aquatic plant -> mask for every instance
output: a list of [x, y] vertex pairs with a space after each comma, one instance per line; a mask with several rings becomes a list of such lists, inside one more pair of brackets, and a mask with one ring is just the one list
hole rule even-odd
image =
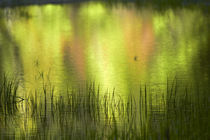
[[19, 83], [16, 79], [10, 78], [5, 74], [4, 73], [2, 80], [0, 82], [0, 112], [2, 112], [6, 114], [13, 114], [17, 109], [17, 102], [19, 102], [23, 100], [23, 98], [17, 96], [17, 92], [19, 84]]
[[[32, 119], [32, 125], [36, 129], [30, 132], [21, 129], [13, 135], [19, 139], [49, 139], [53, 138], [58, 139], [183, 139], [207, 139], [209, 136], [208, 132], [209, 124], [209, 104], [207, 92], [196, 90], [190, 86], [180, 86], [179, 81], [175, 78], [171, 83], [167, 82], [167, 90], [158, 95], [150, 94], [150, 85], [141, 85], [138, 95], [130, 95], [127, 97], [122, 97], [116, 93], [114, 89], [103, 94], [101, 88], [93, 83], [88, 84], [83, 88], [68, 88], [59, 95], [63, 96], [55, 96], [55, 86], [44, 84], [42, 90], [36, 90], [26, 99], [20, 104], [25, 104], [24, 107], [25, 112], [22, 117], [17, 120], [26, 119], [29, 115]], [[1, 85], [1, 103], [3, 112], [7, 112], [7, 115], [17, 109], [17, 100], [16, 102], [18, 85], [4, 77], [4, 79]], [[0, 136], [5, 138], [10, 136], [0, 132]], [[4, 121], [0, 121], [1, 125]]]

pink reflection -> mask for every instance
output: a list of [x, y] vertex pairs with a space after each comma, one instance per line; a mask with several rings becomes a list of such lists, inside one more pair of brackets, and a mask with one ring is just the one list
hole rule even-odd
[[63, 60], [65, 69], [69, 77], [74, 77], [79, 81], [84, 81], [86, 80], [86, 76], [85, 71], [86, 73], [85, 66], [85, 57], [84, 48], [82, 46], [81, 39], [75, 37], [72, 42], [68, 41], [64, 41], [62, 48]]
[[143, 18], [140, 18], [136, 17], [135, 13], [132, 12], [128, 13], [123, 26], [124, 28], [124, 37], [126, 50], [128, 58], [128, 64], [131, 66], [128, 68], [132, 69], [131, 76], [134, 75], [139, 77], [143, 76], [142, 74], [146, 72], [149, 66], [149, 62], [150, 62], [152, 58], [152, 54], [154, 53], [155, 45], [154, 47], [155, 38], [153, 29], [153, 25], [152, 18], [150, 18], [148, 12], [146, 15], [149, 17], [140, 16]]

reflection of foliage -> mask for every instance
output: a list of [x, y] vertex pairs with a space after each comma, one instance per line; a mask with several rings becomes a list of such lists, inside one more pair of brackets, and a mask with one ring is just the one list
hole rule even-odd
[[[207, 20], [205, 16], [204, 17], [199, 9], [189, 10], [182, 9], [175, 11], [171, 10], [167, 10], [167, 11], [160, 15], [158, 14], [153, 17], [154, 30], [156, 35], [156, 41], [158, 45], [156, 46], [159, 54], [156, 58], [157, 63], [154, 66], [157, 72], [158, 69], [164, 73], [168, 73], [172, 71], [177, 71], [181, 70], [190, 73], [192, 68], [192, 64], [197, 65], [196, 61], [199, 50], [204, 47], [200, 47], [208, 45], [202, 41], [207, 39], [207, 32], [200, 31], [200, 29], [204, 29], [204, 30], [208, 27], [206, 23]], [[164, 42], [169, 41], [168, 44]], [[191, 23], [197, 23], [195, 25]], [[192, 69], [196, 69], [195, 67]], [[159, 74], [162, 72], [158, 72]], [[182, 69], [179, 68], [182, 67]]]
[[[9, 72], [11, 72], [12, 67], [13, 66], [9, 65], [8, 59], [9, 61], [9, 58], [13, 57], [13, 54], [19, 61], [18, 56], [18, 49], [17, 44], [14, 40], [9, 29], [7, 22], [7, 19], [8, 18], [4, 18], [7, 17], [5, 14], [5, 11], [0, 9], [0, 16], [4, 17], [2, 18], [0, 18], [0, 49], [0, 75], [2, 74], [1, 71], [1, 70]], [[7, 64], [7, 67], [5, 67], [5, 64]]]
[[[209, 72], [209, 68], [208, 55], [209, 51], [208, 30], [206, 30], [206, 18], [199, 8], [173, 10], [171, 9], [165, 10], [161, 13], [148, 10], [143, 8], [141, 13], [137, 10], [129, 10], [121, 8], [108, 9], [105, 5], [98, 3], [89, 3], [88, 5], [66, 6], [57, 6], [53, 5], [10, 8], [10, 14], [4, 15], [3, 9], [0, 12], [0, 35], [0, 67], [4, 67], [3, 72], [12, 72], [17, 70], [17, 64], [23, 64], [24, 78], [23, 85], [30, 90], [30, 96], [23, 95], [26, 99], [19, 108], [21, 116], [17, 119], [18, 125], [26, 128], [19, 127], [14, 131], [14, 135], [22, 138], [31, 137], [35, 139], [40, 139], [40, 137], [46, 139], [52, 135], [58, 138], [70, 138], [123, 139], [138, 139], [142, 138], [155, 139], [159, 137], [162, 139], [169, 139], [173, 137], [179, 139], [185, 136], [191, 139], [192, 131], [196, 131], [193, 134], [196, 138], [206, 137], [208, 119], [208, 90], [202, 87], [201, 91], [193, 90], [186, 86], [185, 90], [179, 90], [177, 84], [173, 84], [171, 89], [167, 89], [167, 94], [163, 90], [158, 91], [152, 89], [152, 94], [148, 92], [151, 90], [146, 86], [136, 93], [135, 97], [125, 98], [120, 96], [114, 91], [105, 94], [96, 88], [94, 84], [89, 85], [84, 89], [69, 89], [64, 88], [66, 75], [67, 75], [72, 78], [74, 74], [76, 78], [82, 75], [86, 78], [90, 75], [85, 72], [90, 70], [91, 76], [103, 84], [109, 83], [108, 87], [113, 86], [118, 83], [117, 88], [128, 94], [130, 94], [128, 90], [134, 82], [138, 82], [140, 74], [146, 77], [151, 74], [148, 78], [151, 82], [158, 82], [162, 83], [166, 78], [167, 71], [184, 70], [191, 73], [191, 65], [199, 58], [201, 66], [205, 68], [203, 73]], [[17, 84], [4, 79], [3, 86], [0, 86], [1, 102], [6, 109], [0, 109], [0, 112], [7, 112], [2, 120], [0, 116], [0, 127], [3, 128], [2, 121], [12, 125], [5, 125], [4, 127], [14, 130], [13, 122], [8, 121], [7, 117], [12, 120], [7, 113], [12, 112], [18, 108], [14, 99], [16, 95]], [[138, 53], [138, 61], [134, 61], [133, 57]], [[71, 71], [72, 67], [76, 67], [76, 72]], [[51, 67], [52, 67], [51, 80], [49, 78]], [[0, 130], [0, 136], [5, 136]], [[53, 84], [57, 84], [55, 91]], [[147, 39], [152, 42], [146, 43]], [[144, 11], [151, 11], [145, 14]], [[150, 55], [155, 52], [155, 56]], [[33, 76], [39, 73], [39, 76]], [[8, 97], [6, 100], [2, 97]], [[194, 67], [198, 67], [196, 63]], [[198, 23], [195, 25], [191, 23]], [[18, 62], [12, 62], [18, 60]], [[62, 91], [56, 91], [58, 89]]]
[[[0, 46], [0, 76], [2, 76], [4, 72], [5, 73], [9, 74], [14, 73], [18, 74], [22, 73], [22, 63], [20, 54], [18, 44], [14, 39], [7, 25], [6, 25], [3, 21], [1, 25], [1, 19], [0, 22], [0, 41], [1, 39]], [[12, 62], [11, 59], [14, 59]]]
[[52, 66], [56, 62], [61, 62], [56, 58], [59, 57], [60, 48], [59, 47], [62, 42], [70, 33], [69, 29], [70, 29], [69, 21], [65, 14], [65, 8], [58, 7], [54, 7], [50, 5], [43, 7], [34, 6], [30, 7], [26, 7], [8, 8], [9, 13], [8, 16], [8, 21], [6, 14], [2, 20], [4, 20], [5, 30], [9, 34], [8, 38], [4, 37], [7, 33], [2, 33], [4, 38], [2, 39], [5, 43], [2, 45], [4, 50], [0, 52], [4, 56], [1, 64], [4, 72], [12, 73], [21, 72], [19, 73], [26, 72], [27, 74], [22, 77], [25, 81], [30, 81], [23, 84], [26, 86], [30, 85], [30, 87], [37, 86], [36, 82], [33, 75], [35, 74], [36, 70], [34, 63], [35, 59], [39, 64], [38, 71], [42, 71], [47, 72]]
[[[110, 6], [115, 6], [119, 4], [119, 3], [129, 7], [130, 3], [134, 3], [136, 6], [137, 7], [142, 8], [140, 7], [151, 6], [157, 10], [161, 10], [161, 11], [166, 9], [173, 8], [189, 7], [193, 5], [197, 5], [205, 7], [203, 11], [208, 10], [208, 6], [209, 4], [208, 0], [106, 0], [105, 3], [106, 4]], [[80, 1], [74, 0], [19, 0], [21, 1], [13, 0], [1, 0], [0, 3], [0, 7], [11, 6], [31, 5], [36, 5], [52, 3], [55, 4], [64, 3], [79, 2], [77, 3], [89, 1], [90, 0], [78, 0]], [[95, 0], [99, 2], [103, 0]]]
[[[52, 81], [75, 81], [75, 79], [83, 81], [93, 79], [108, 87], [120, 87], [125, 93], [129, 87], [143, 80], [150, 82], [164, 82], [170, 72], [176, 72], [180, 70], [183, 75], [185, 71], [192, 79], [191, 66], [197, 58], [200, 49], [204, 53], [208, 49], [206, 41], [201, 40], [207, 40], [206, 32], [207, 24], [205, 23], [207, 19], [199, 7], [185, 8], [181, 8], [178, 10], [170, 9], [159, 12], [151, 8], [136, 9], [131, 3], [131, 7], [125, 8], [119, 4], [118, 7], [110, 7], [101, 3], [90, 2], [85, 4], [59, 6], [59, 5], [34, 6], [10, 8], [3, 9], [1, 13], [0, 26], [2, 39], [1, 46], [1, 55], [0, 64], [2, 68], [1, 71], [12, 72], [19, 67], [25, 73], [24, 76], [25, 81], [31, 81], [25, 84], [30, 87], [38, 84], [33, 78], [35, 73], [34, 64], [35, 60], [39, 61], [39, 71], [47, 72], [51, 67], [52, 75], [60, 75], [52, 77]], [[206, 59], [208, 54], [204, 54], [202, 60]], [[138, 56], [138, 61], [134, 61], [134, 56]], [[207, 63], [202, 66], [208, 66], [207, 61], [201, 61]], [[10, 14], [5, 15], [5, 10]], [[196, 22], [196, 25], [192, 24]]]
[[[210, 55], [209, 57], [210, 51], [210, 39], [209, 41], [210, 36], [209, 29], [207, 29], [203, 26], [204, 27], [200, 27], [200, 32], [201, 32], [206, 35], [206, 38], [203, 37], [199, 35], [201, 37], [199, 38], [201, 42], [199, 46], [199, 50], [198, 48], [199, 53], [194, 59], [193, 67], [197, 67], [196, 64], [197, 63], [198, 63], [200, 67], [199, 70], [195, 69], [193, 70], [195, 77], [195, 79], [198, 83], [198, 81], [201, 82], [200, 78], [201, 79], [203, 80], [207, 83], [205, 84], [209, 84], [210, 82], [210, 78], [209, 80], [210, 74], [210, 61], [209, 63]], [[210, 25], [209, 21], [205, 24], [207, 24], [209, 28], [209, 24]], [[199, 74], [199, 75], [197, 74], [198, 72]]]

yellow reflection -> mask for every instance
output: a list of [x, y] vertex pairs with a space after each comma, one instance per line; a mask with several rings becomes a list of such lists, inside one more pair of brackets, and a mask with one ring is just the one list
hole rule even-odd
[[[84, 4], [60, 6], [56, 5], [36, 6], [31, 6], [22, 8], [30, 16], [26, 17], [11, 18], [8, 22], [6, 18], [0, 18], [0, 43], [1, 47], [0, 65], [3, 69], [0, 73], [7, 72], [14, 72], [18, 71], [22, 77], [21, 85], [23, 90], [19, 90], [21, 95], [28, 97], [30, 93], [41, 92], [44, 84], [51, 84], [56, 86], [56, 94], [63, 94], [62, 90], [66, 90], [66, 86], [71, 86], [74, 84], [80, 84], [87, 81], [94, 81], [105, 89], [109, 88], [109, 91], [115, 88], [117, 93], [121, 95], [130, 94], [131, 91], [139, 95], [139, 86], [140, 82], [149, 84], [160, 83], [164, 85], [166, 80], [170, 73], [183, 75], [192, 76], [192, 66], [202, 43], [198, 38], [202, 38], [207, 41], [206, 35], [201, 33], [199, 29], [203, 24], [205, 18], [199, 10], [179, 9], [178, 11], [170, 9], [161, 13], [145, 8], [138, 10], [133, 7], [129, 9], [122, 7], [113, 7], [112, 9], [102, 4], [93, 2]], [[38, 127], [32, 125], [37, 123], [30, 118], [26, 120], [20, 119], [21, 125], [20, 129], [32, 130]], [[25, 113], [28, 111], [23, 109], [21, 113]], [[0, 14], [4, 13], [0, 10]], [[43, 95], [38, 96], [43, 98]]]
[[[115, 87], [119, 94], [129, 93], [131, 89], [136, 91], [140, 82], [145, 83], [161, 83], [165, 84], [168, 74], [172, 73], [174, 74], [179, 73], [190, 76], [191, 70], [191, 65], [199, 49], [200, 41], [197, 39], [199, 35], [199, 28], [203, 25], [204, 18], [199, 10], [181, 9], [178, 11], [169, 9], [161, 13], [148, 8], [144, 8], [140, 10], [133, 8], [129, 9], [122, 7], [115, 7], [111, 8], [99, 3], [92, 2], [75, 6], [69, 5], [63, 6], [53, 5], [25, 7], [21, 9], [27, 12], [28, 18], [11, 18], [8, 25], [6, 19], [0, 19], [1, 28], [10, 35], [15, 45], [10, 40], [6, 40], [6, 36], [2, 32], [0, 37], [4, 41], [2, 46], [8, 46], [8, 49], [3, 49], [1, 64], [5, 71], [20, 71], [23, 76], [24, 87], [33, 91], [41, 86], [45, 82], [52, 82], [59, 89], [65, 89], [67, 84], [79, 84], [85, 81], [96, 81], [97, 84], [101, 84], [105, 89], [109, 88], [110, 90]], [[193, 25], [194, 21], [197, 25]], [[207, 40], [205, 36], [203, 40]]]
[[[70, 20], [66, 14], [67, 10], [59, 6], [46, 5], [41, 7], [37, 6], [25, 7], [31, 17], [29, 19], [15, 20], [11, 26], [12, 33], [15, 39], [18, 43], [21, 56], [22, 63], [24, 75], [25, 86], [31, 90], [35, 89], [39, 87], [40, 77], [44, 81], [48, 80], [55, 81], [59, 81], [60, 75], [62, 75], [59, 67], [55, 67], [58, 65], [61, 65], [61, 52], [60, 47], [62, 44], [63, 38], [69, 38], [71, 35], [71, 25]], [[42, 78], [42, 76], [47, 76], [45, 75], [50, 75], [50, 79], [47, 79], [47, 77]]]

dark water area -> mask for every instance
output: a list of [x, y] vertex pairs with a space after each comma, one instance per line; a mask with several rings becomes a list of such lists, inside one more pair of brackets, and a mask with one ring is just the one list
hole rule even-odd
[[141, 1], [129, 2], [87, 2], [65, 3], [71, 1], [65, 1], [61, 4], [53, 4], [49, 1], [34, 1], [18, 3], [2, 0], [0, 4], [0, 133], [0, 139], [208, 139], [209, 122], [210, 60], [209, 10], [208, 1], [179, 1], [159, 2], [153, 1], [145, 2]]
[[26, 0], [20, 0], [22, 1], [14, 0], [1, 0], [0, 3], [1, 6], [14, 6], [29, 5], [33, 5], [50, 4], [55, 4], [70, 3], [74, 3], [87, 2], [91, 1], [100, 2], [105, 2], [110, 4], [117, 3], [129, 3], [131, 2], [137, 4], [135, 5], [150, 4], [156, 5], [161, 7], [170, 6], [180, 6], [193, 5], [197, 4], [198, 5], [204, 5], [209, 6], [209, 1], [207, 0], [164, 0], [160, 1], [154, 0], [30, 0], [32, 1]]

